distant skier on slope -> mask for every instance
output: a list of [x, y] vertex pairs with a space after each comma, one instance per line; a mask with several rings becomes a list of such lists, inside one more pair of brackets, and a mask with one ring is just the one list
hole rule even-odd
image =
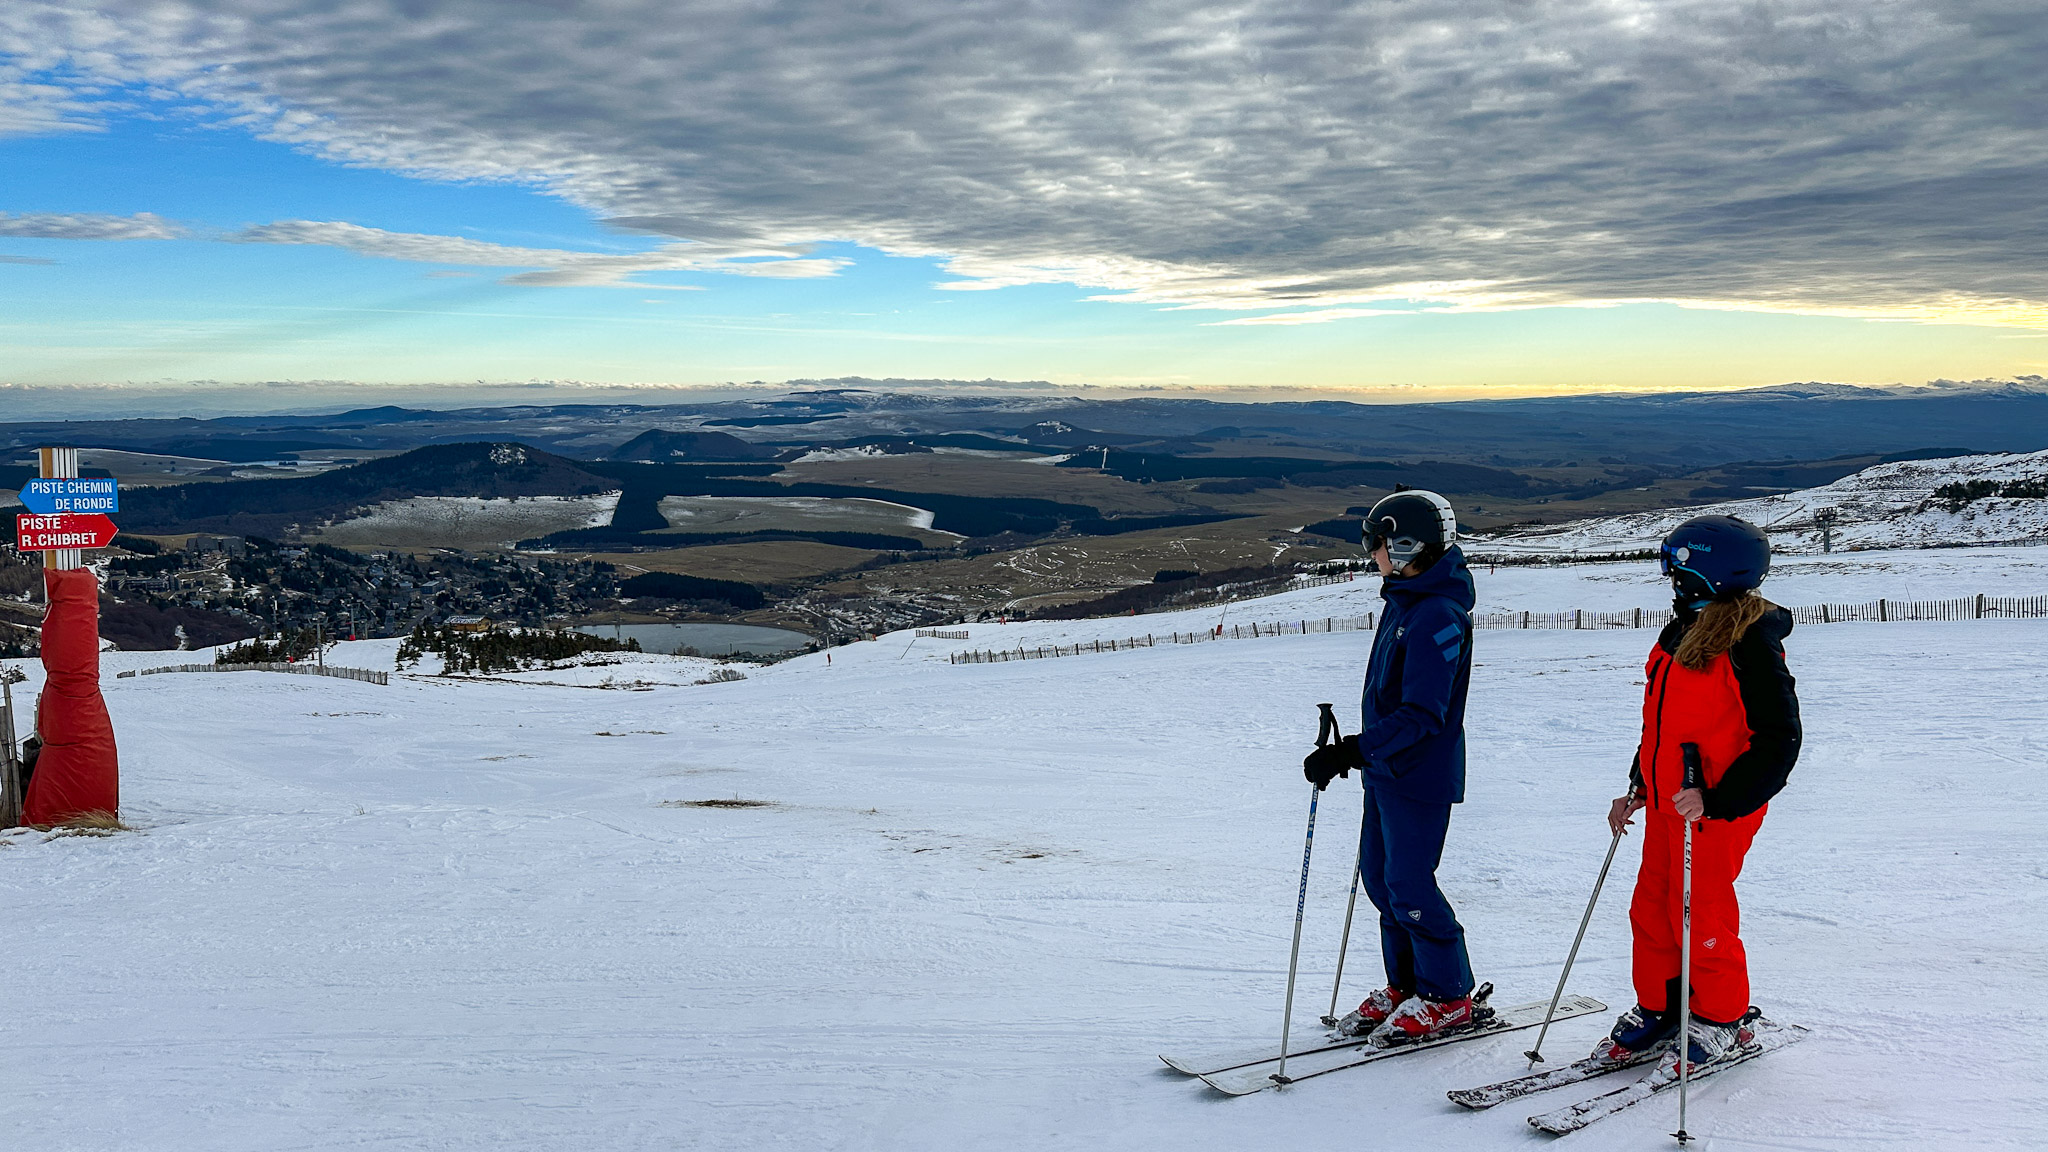
[[[1627, 795], [1612, 801], [1608, 822], [1616, 836], [1624, 833], [1634, 813], [1647, 807], [1644, 851], [1630, 913], [1637, 1006], [1622, 1015], [1593, 1055], [1618, 1060], [1673, 1043], [1687, 998], [1693, 1021], [1687, 1059], [1696, 1067], [1723, 1058], [1748, 1042], [1749, 984], [1734, 884], [1770, 801], [1785, 785], [1803, 740], [1793, 676], [1787, 670], [1783, 640], [1793, 629], [1791, 615], [1756, 592], [1769, 570], [1770, 544], [1761, 529], [1730, 516], [1704, 516], [1684, 522], [1662, 542], [1660, 561], [1674, 588], [1676, 617], [1661, 633], [1648, 659], [1642, 733]], [[1683, 830], [1685, 820], [1693, 820], [1692, 986], [1689, 998], [1679, 996]], [[1685, 747], [1695, 746], [1706, 788], [1684, 787]], [[1673, 1051], [1664, 1062], [1674, 1070], [1679, 1056]]]
[[1354, 767], [1362, 769], [1366, 809], [1359, 856], [1362, 883], [1380, 915], [1381, 944], [1388, 983], [1339, 1022], [1340, 1030], [1387, 1046], [1464, 1028], [1477, 1022], [1473, 980], [1462, 928], [1435, 880], [1453, 804], [1463, 802], [1465, 777], [1464, 714], [1471, 670], [1471, 610], [1475, 603], [1474, 584], [1457, 541], [1456, 517], [1449, 503], [1434, 492], [1406, 489], [1375, 503], [1363, 524], [1364, 542], [1384, 576], [1385, 609], [1377, 627], [1363, 690], [1361, 731], [1312, 754], [1304, 763], [1305, 776], [1319, 787]]

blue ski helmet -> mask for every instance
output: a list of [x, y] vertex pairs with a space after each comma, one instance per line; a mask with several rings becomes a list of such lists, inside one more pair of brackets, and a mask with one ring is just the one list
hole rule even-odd
[[1733, 598], [1759, 587], [1770, 569], [1770, 543], [1760, 528], [1733, 516], [1713, 515], [1696, 517], [1680, 524], [1664, 539], [1660, 551], [1660, 570], [1672, 580], [1676, 593], [1684, 600], [1699, 602]]

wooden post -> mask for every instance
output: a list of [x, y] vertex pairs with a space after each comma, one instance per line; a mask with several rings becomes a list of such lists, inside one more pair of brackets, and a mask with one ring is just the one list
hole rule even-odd
[[21, 825], [22, 797], [19, 760], [11, 692], [11, 670], [0, 671], [0, 828], [11, 828]]
[[1980, 619], [1984, 617], [1985, 594], [1980, 593], [1975, 596], [1975, 610], [1974, 619]]
[[[78, 474], [78, 450], [74, 448], [40, 448], [39, 453], [41, 478], [76, 478]], [[82, 567], [82, 549], [70, 548], [43, 551], [44, 566], [60, 570], [72, 570]]]
[[1888, 604], [1886, 599], [1882, 598], [1878, 601], [1879, 613], [1879, 618], [1880, 622], [1887, 622], [1889, 618]]

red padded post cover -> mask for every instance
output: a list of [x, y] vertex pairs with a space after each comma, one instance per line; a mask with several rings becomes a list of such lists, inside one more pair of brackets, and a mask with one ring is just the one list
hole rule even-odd
[[90, 569], [44, 569], [48, 608], [41, 637], [41, 656], [47, 678], [37, 706], [37, 730], [44, 742], [24, 804], [24, 822], [45, 827], [90, 813], [118, 814], [118, 763], [114, 733], [99, 685], [98, 581]]

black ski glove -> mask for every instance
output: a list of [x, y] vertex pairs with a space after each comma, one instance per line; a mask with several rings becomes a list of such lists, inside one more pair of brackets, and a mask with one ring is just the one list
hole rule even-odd
[[1340, 736], [1334, 743], [1317, 747], [1303, 761], [1304, 777], [1319, 790], [1325, 789], [1334, 778], [1348, 776], [1350, 770], [1364, 767], [1364, 761], [1359, 750], [1357, 735]]

